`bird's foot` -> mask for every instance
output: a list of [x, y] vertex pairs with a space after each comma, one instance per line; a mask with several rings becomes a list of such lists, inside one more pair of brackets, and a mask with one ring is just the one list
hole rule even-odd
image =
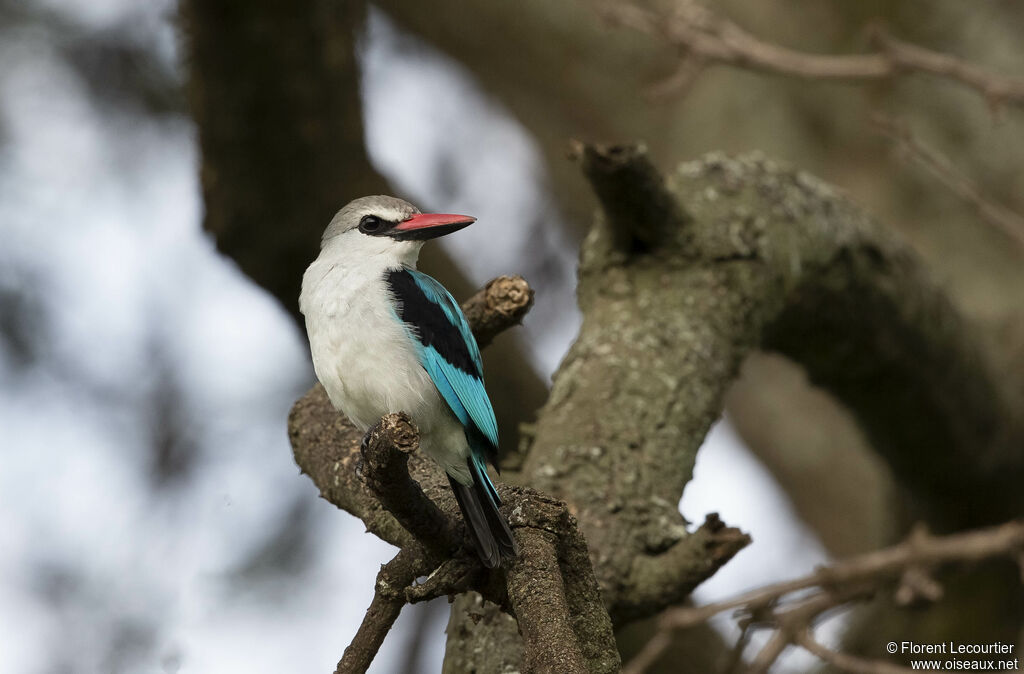
[[360, 481], [364, 481], [364, 458], [365, 453], [368, 449], [370, 441], [370, 431], [367, 431], [362, 438], [360, 445], [360, 452], [357, 458], [355, 469], [356, 476]]

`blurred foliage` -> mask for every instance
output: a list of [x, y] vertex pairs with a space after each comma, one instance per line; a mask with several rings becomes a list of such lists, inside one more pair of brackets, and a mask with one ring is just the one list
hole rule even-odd
[[34, 3], [11, 0], [0, 0], [0, 34], [9, 39], [20, 34], [32, 34], [43, 39], [60, 54], [61, 58], [85, 84], [94, 104], [105, 111], [148, 116], [181, 116], [186, 112], [180, 70], [168, 53], [161, 53], [154, 43], [159, 26], [150, 12], [141, 9], [120, 18], [114, 25], [96, 28], [75, 20], [68, 12]]

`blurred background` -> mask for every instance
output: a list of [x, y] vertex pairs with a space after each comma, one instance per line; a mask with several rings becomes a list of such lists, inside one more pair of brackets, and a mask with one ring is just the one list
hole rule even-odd
[[[462, 297], [498, 273], [522, 273], [537, 290], [537, 304], [523, 325], [488, 349], [486, 368], [506, 447], [529, 420], [579, 323], [573, 298], [576, 248], [596, 205], [567, 153], [570, 140], [645, 141], [661, 167], [711, 151], [761, 151], [830, 180], [912, 242], [977, 330], [1015, 362], [1024, 363], [1024, 254], [1019, 244], [901, 155], [869, 123], [878, 110], [899, 118], [1000, 204], [1024, 212], [1024, 122], [1015, 108], [995, 113], [980, 96], [945, 81], [917, 77], [865, 85], [799, 81], [723, 68], [709, 69], [683, 95], [652, 97], [650, 88], [673, 73], [679, 54], [656, 38], [608, 24], [590, 1], [338, 3], [304, 0], [293, 4], [103, 0], [0, 0], [0, 636], [0, 672], [331, 672], [369, 603], [376, 570], [394, 551], [323, 500], [294, 464], [286, 434], [287, 409], [314, 381], [296, 305], [300, 278], [333, 211], [363, 193], [394, 192], [426, 208], [474, 214], [479, 223], [425, 252], [423, 265]], [[817, 563], [882, 546], [904, 531], [899, 490], [846, 413], [779, 356], [752, 357], [729, 397], [726, 415], [707, 440], [680, 508], [694, 522], [713, 511], [752, 534], [755, 542], [695, 594], [703, 602], [807, 572]], [[708, 5], [768, 40], [807, 51], [845, 53], [869, 49], [864, 27], [879, 19], [905, 39], [978, 62], [993, 71], [1024, 76], [1024, 7], [1019, 2], [776, 0], [754, 3], [721, 0]], [[406, 609], [371, 671], [440, 672], [448, 607], [438, 602]], [[824, 642], [868, 642], [870, 608], [826, 625]], [[1017, 614], [980, 607], [968, 627], [986, 636], [1019, 626]], [[776, 671], [813, 671], [816, 660], [793, 652]], [[642, 626], [622, 636], [625, 653], [645, 638]], [[717, 625], [726, 641], [736, 639], [726, 620]]]

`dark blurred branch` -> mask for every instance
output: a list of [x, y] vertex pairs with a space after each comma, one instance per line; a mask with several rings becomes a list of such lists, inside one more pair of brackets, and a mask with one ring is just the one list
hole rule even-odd
[[994, 202], [984, 195], [981, 188], [956, 168], [954, 163], [937, 151], [925, 145], [913, 135], [907, 125], [897, 120], [878, 114], [873, 117], [872, 121], [876, 129], [895, 144], [900, 154], [922, 167], [952, 192], [973, 206], [982, 219], [1001, 230], [1015, 241], [1020, 246], [1024, 247], [1024, 216]]
[[202, 154], [201, 177], [205, 208], [204, 227], [213, 234], [219, 250], [280, 301], [289, 313], [299, 319], [297, 303], [303, 270], [316, 255], [321, 232], [334, 213], [350, 199], [386, 191], [386, 183], [371, 166], [365, 150], [357, 57], [355, 43], [365, 21], [365, 1], [340, 2], [312, 0], [283, 4], [265, 0], [240, 4], [223, 0], [204, 1], [186, 0], [179, 8], [187, 52], [189, 104], [198, 129]]
[[[805, 577], [766, 586], [729, 600], [701, 606], [670, 609], [663, 614], [659, 622], [659, 635], [624, 668], [624, 674], [642, 674], [670, 642], [672, 632], [692, 628], [725, 611], [737, 610], [742, 622], [753, 621], [759, 627], [769, 627], [780, 632], [783, 647], [795, 640], [802, 644], [815, 619], [823, 613], [859, 597], [866, 597], [887, 589], [892, 590], [900, 604], [908, 605], [922, 598], [918, 588], [928, 587], [931, 583], [920, 581], [948, 565], [967, 566], [986, 559], [1007, 558], [1015, 563], [1024, 552], [1024, 520], [1015, 520], [999, 526], [943, 537], [931, 536], [924, 528], [917, 528], [900, 544], [821, 567]], [[923, 599], [934, 601], [940, 597], [931, 594]], [[769, 649], [765, 662], [774, 661]], [[838, 665], [844, 671], [857, 671]]]
[[837, 80], [858, 82], [889, 79], [915, 73], [926, 74], [950, 80], [978, 92], [994, 107], [1004, 104], [1024, 105], [1024, 80], [992, 73], [961, 59], [898, 40], [879, 27], [873, 28], [872, 38], [878, 52], [866, 54], [828, 55], [801, 52], [763, 41], [695, 0], [677, 0], [669, 11], [657, 11], [634, 3], [602, 2], [600, 11], [611, 21], [655, 36], [682, 50], [684, 66], [669, 81], [658, 87], [658, 93], [663, 95], [687, 86], [703, 67], [718, 64], [808, 79]]

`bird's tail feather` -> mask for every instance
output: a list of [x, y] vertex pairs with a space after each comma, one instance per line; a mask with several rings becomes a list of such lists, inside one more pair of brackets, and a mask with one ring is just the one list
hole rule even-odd
[[477, 552], [484, 566], [488, 568], [494, 568], [500, 565], [503, 559], [512, 558], [517, 554], [517, 547], [508, 523], [498, 510], [501, 501], [481, 461], [471, 457], [467, 460], [474, 483], [468, 486], [460, 483], [449, 476], [450, 482]]

